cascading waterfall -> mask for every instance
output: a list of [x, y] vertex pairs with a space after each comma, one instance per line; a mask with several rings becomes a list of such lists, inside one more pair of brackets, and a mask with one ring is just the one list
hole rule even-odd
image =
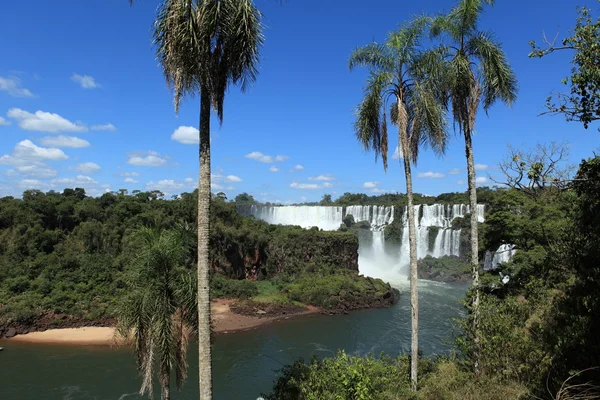
[[516, 251], [514, 244], [503, 244], [494, 252], [486, 251], [484, 262], [484, 269], [489, 270], [493, 269], [497, 267], [503, 263], [510, 261], [514, 255]]
[[271, 224], [292, 225], [296, 225], [305, 228], [317, 227], [324, 230], [337, 230], [342, 222], [343, 214], [343, 207], [321, 206], [259, 206], [253, 205], [250, 211], [252, 215]]
[[[405, 269], [409, 263], [408, 227], [407, 207], [402, 214], [402, 233], [399, 256], [392, 257], [386, 251], [384, 228], [394, 221], [394, 206], [355, 205], [346, 207], [332, 206], [252, 206], [249, 213], [271, 224], [296, 225], [306, 228], [315, 227], [325, 230], [337, 230], [343, 222], [345, 216], [352, 215], [355, 222], [366, 221], [371, 225], [372, 240], [369, 246], [359, 245], [359, 265], [361, 272], [371, 276], [383, 277], [383, 275], [397, 274], [399, 269]], [[417, 258], [429, 257], [461, 256], [461, 229], [452, 229], [452, 221], [457, 218], [463, 218], [470, 213], [470, 206], [465, 204], [414, 205], [416, 235], [417, 239]], [[484, 222], [485, 205], [478, 205], [476, 210], [478, 222]], [[511, 257], [510, 252], [503, 252], [497, 251], [498, 257]]]

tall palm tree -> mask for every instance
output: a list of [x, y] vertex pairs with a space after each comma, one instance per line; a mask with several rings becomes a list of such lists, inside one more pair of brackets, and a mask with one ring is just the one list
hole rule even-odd
[[128, 272], [128, 293], [118, 310], [118, 332], [120, 336], [131, 339], [134, 343], [137, 357], [137, 368], [142, 378], [141, 395], [147, 394], [151, 399], [153, 395], [154, 366], [158, 364], [158, 380], [161, 386], [161, 399], [170, 400], [170, 383], [171, 371], [175, 370], [178, 389], [182, 386], [187, 374], [186, 354], [189, 335], [196, 319], [196, 292], [194, 275], [181, 265], [187, 249], [181, 242], [181, 235], [177, 232], [143, 227], [138, 234], [141, 241], [141, 247]]
[[438, 152], [444, 152], [447, 137], [443, 104], [436, 96], [436, 81], [432, 72], [428, 67], [436, 64], [437, 57], [432, 53], [424, 53], [419, 50], [419, 40], [423, 32], [424, 20], [419, 19], [391, 34], [384, 44], [373, 43], [356, 49], [352, 54], [349, 60], [350, 69], [360, 66], [367, 66], [370, 72], [364, 92], [364, 96], [356, 111], [355, 131], [358, 141], [367, 149], [374, 150], [376, 158], [381, 154], [384, 170], [387, 170], [388, 140], [387, 125], [388, 105], [391, 122], [398, 127], [399, 142], [402, 154], [406, 183], [410, 257], [410, 276], [412, 317], [411, 354], [411, 379], [414, 391], [417, 383], [418, 347], [418, 286], [416, 238], [411, 171], [411, 163], [416, 163], [420, 144], [429, 144]]
[[200, 400], [212, 399], [212, 382], [210, 326], [209, 273], [209, 214], [211, 191], [210, 148], [210, 129], [211, 107], [216, 111], [218, 119], [222, 122], [225, 93], [230, 84], [240, 84], [243, 91], [256, 79], [259, 49], [263, 41], [260, 13], [251, 0], [165, 0], [159, 9], [154, 29], [154, 35], [158, 58], [168, 85], [174, 90], [174, 111], [178, 112], [181, 99], [187, 95], [199, 94], [200, 99], [199, 154], [200, 163], [198, 201], [198, 323]]
[[[487, 112], [498, 99], [510, 106], [515, 101], [517, 92], [517, 82], [516, 77], [507, 60], [500, 43], [496, 41], [492, 33], [478, 30], [478, 23], [486, 4], [493, 5], [495, 0], [460, 0], [457, 6], [447, 15], [433, 18], [431, 32], [433, 36], [442, 38], [441, 50], [445, 55], [445, 94], [447, 103], [451, 108], [455, 123], [464, 137], [468, 176], [468, 186], [471, 214], [471, 257], [474, 294], [473, 301], [473, 324], [476, 344], [477, 335], [479, 292], [478, 227], [476, 181], [472, 140], [477, 114], [483, 99], [483, 109]], [[474, 367], [477, 371], [477, 360]]]

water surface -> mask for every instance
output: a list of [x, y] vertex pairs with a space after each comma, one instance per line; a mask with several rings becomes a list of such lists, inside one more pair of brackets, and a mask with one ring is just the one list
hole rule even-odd
[[[334, 355], [338, 348], [355, 355], [385, 352], [392, 355], [410, 351], [410, 298], [406, 284], [400, 283], [403, 293], [398, 303], [391, 308], [355, 311], [347, 315], [328, 316], [324, 315], [302, 316], [270, 324], [250, 331], [217, 335], [213, 352], [214, 400], [254, 399], [271, 388], [278, 369], [300, 357], [307, 359]], [[135, 359], [130, 349], [118, 348], [24, 344], [2, 340], [0, 344], [4, 349], [0, 354], [0, 400], [124, 400], [141, 399], [136, 393], [140, 383], [135, 371]], [[466, 291], [467, 285], [445, 284], [423, 281], [420, 286], [420, 345], [425, 355], [447, 353], [452, 347], [450, 342], [455, 331], [452, 319], [465, 314], [460, 302]], [[182, 392], [173, 391], [173, 399], [197, 399], [197, 345], [191, 345], [189, 355], [189, 377]]]

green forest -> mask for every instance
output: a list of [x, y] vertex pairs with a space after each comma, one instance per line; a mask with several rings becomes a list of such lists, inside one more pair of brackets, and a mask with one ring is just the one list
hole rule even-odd
[[[158, 382], [162, 400], [170, 400], [172, 382], [181, 390], [188, 373], [188, 347], [197, 345], [197, 387], [200, 400], [213, 399], [214, 304], [225, 304], [236, 317], [274, 318], [317, 311], [339, 319], [369, 310], [370, 314], [397, 309], [409, 317], [400, 329], [407, 337], [396, 341], [393, 354], [369, 354], [378, 346], [362, 342], [355, 352], [317, 348], [321, 356], [282, 363], [267, 354], [269, 345], [281, 353], [279, 338], [268, 337], [252, 357], [270, 358], [278, 363], [271, 386], [259, 399], [280, 400], [516, 399], [577, 400], [600, 399], [600, 155], [590, 149], [570, 166], [569, 144], [547, 140], [528, 150], [511, 143], [499, 165], [488, 168], [472, 142], [488, 126], [479, 122], [494, 107], [516, 107], [520, 83], [501, 41], [485, 25], [484, 11], [493, 9], [495, 0], [457, 0], [447, 13], [419, 14], [400, 24], [382, 41], [361, 42], [341, 63], [362, 82], [347, 140], [372, 155], [387, 173], [392, 159], [398, 161], [397, 185], [403, 193], [386, 191], [374, 175], [360, 186], [345, 185], [331, 174], [295, 179], [303, 166], [290, 167], [285, 189], [320, 190], [295, 205], [335, 207], [343, 222], [331, 230], [269, 224], [252, 216], [255, 207], [283, 205], [255, 200], [256, 192], [245, 193], [219, 183], [244, 181], [211, 160], [211, 145], [222, 145], [212, 128], [224, 122], [225, 99], [235, 85], [244, 93], [259, 77], [262, 46], [267, 42], [265, 17], [252, 0], [165, 0], [159, 3], [151, 29], [154, 57], [171, 95], [176, 116], [187, 97], [200, 99], [193, 109], [200, 118], [198, 128], [181, 125], [170, 139], [198, 146], [198, 185], [189, 177], [168, 196], [158, 190], [125, 190], [88, 193], [81, 187], [66, 188], [34, 179], [22, 180], [22, 195], [0, 197], [0, 338], [59, 328], [99, 326], [113, 329], [132, 349], [141, 383], [138, 394], [153, 397]], [[571, 68], [561, 82], [565, 91], [548, 96], [542, 110], [586, 131], [600, 120], [600, 20], [593, 19], [589, 8], [579, 6], [572, 30], [551, 42], [543, 33], [543, 44], [530, 41], [528, 58], [551, 58], [566, 53]], [[445, 284], [461, 290], [461, 316], [453, 320], [447, 351], [423, 352], [424, 325], [440, 323], [424, 315], [423, 280], [434, 293]], [[425, 150], [440, 158], [446, 155], [454, 132], [466, 164], [447, 175], [465, 175], [457, 184], [464, 190], [434, 196], [416, 192], [417, 179], [446, 177], [442, 172], [416, 170]], [[0, 160], [16, 176], [49, 166], [44, 163], [69, 159], [60, 148], [40, 148], [27, 138]], [[359, 247], [373, 249], [377, 244], [399, 276], [401, 248], [408, 276], [406, 290], [359, 272]], [[0, 124], [35, 131], [45, 117], [66, 128], [45, 127], [47, 133], [88, 132], [88, 126], [51, 113], [11, 108]], [[434, 226], [419, 226], [425, 204], [468, 205], [472, 212]], [[355, 205], [394, 206], [393, 223], [356, 222], [343, 208]], [[460, 256], [420, 257], [417, 247], [433, 250], [441, 229], [456, 235]], [[128, 164], [140, 167], [180, 165], [177, 159], [149, 150], [128, 153]], [[243, 158], [271, 165], [265, 174], [280, 172], [289, 156], [270, 150], [270, 156], [254, 150]], [[35, 98], [17, 76], [11, 82], [0, 76], [0, 91]], [[509, 261], [489, 267], [485, 260], [501, 246], [511, 246]], [[86, 88], [101, 88], [92, 77], [74, 74], [71, 80]], [[90, 131], [116, 131], [115, 125], [90, 125]], [[91, 143], [74, 137], [67, 138], [74, 149]], [[520, 119], [519, 135], [532, 135], [524, 119]], [[355, 326], [339, 326], [353, 340]], [[485, 207], [485, 221], [478, 219], [478, 204]], [[40, 143], [55, 143], [59, 139], [45, 138]], [[48, 167], [46, 179], [58, 174]], [[142, 2], [128, 1], [135, 11]], [[580, 135], [598, 135], [594, 128]], [[428, 236], [416, 236], [423, 227]]]

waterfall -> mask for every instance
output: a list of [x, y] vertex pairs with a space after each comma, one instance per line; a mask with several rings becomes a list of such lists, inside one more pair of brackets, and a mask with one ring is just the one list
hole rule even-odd
[[352, 215], [355, 222], [365, 221], [369, 222], [373, 231], [383, 230], [383, 228], [393, 222], [394, 206], [365, 206], [359, 205], [357, 206], [347, 206], [346, 209], [345, 215]]
[[485, 255], [484, 264], [484, 270], [491, 270], [499, 266], [500, 264], [505, 263], [510, 261], [516, 252], [515, 246], [512, 244], [501, 244], [498, 249], [494, 252], [487, 251]]
[[343, 213], [343, 207], [319, 206], [259, 206], [253, 205], [251, 209], [251, 214], [271, 224], [292, 225], [296, 225], [305, 228], [317, 227], [324, 230], [337, 230], [342, 223]]
[[[398, 256], [393, 258], [386, 255], [384, 228], [394, 221], [394, 206], [358, 205], [344, 206], [252, 206], [250, 212], [257, 218], [272, 224], [297, 225], [305, 228], [316, 227], [325, 230], [337, 230], [343, 222], [345, 216], [352, 215], [355, 222], [368, 221], [373, 235], [371, 245], [359, 247], [359, 264], [361, 272], [365, 273], [365, 266], [369, 265], [369, 270], [377, 269], [379, 271], [386, 268], [406, 268], [409, 263], [408, 220], [406, 206], [402, 215], [402, 234]], [[470, 213], [470, 206], [466, 204], [433, 204], [431, 205], [414, 205], [416, 235], [417, 239], [417, 258], [429, 257], [461, 256], [461, 229], [452, 229], [452, 221], [457, 218], [463, 218]], [[498, 250], [489, 260], [490, 264], [508, 261], [515, 250], [507, 249]], [[479, 204], [476, 209], [478, 222], [485, 222], [485, 205]]]

